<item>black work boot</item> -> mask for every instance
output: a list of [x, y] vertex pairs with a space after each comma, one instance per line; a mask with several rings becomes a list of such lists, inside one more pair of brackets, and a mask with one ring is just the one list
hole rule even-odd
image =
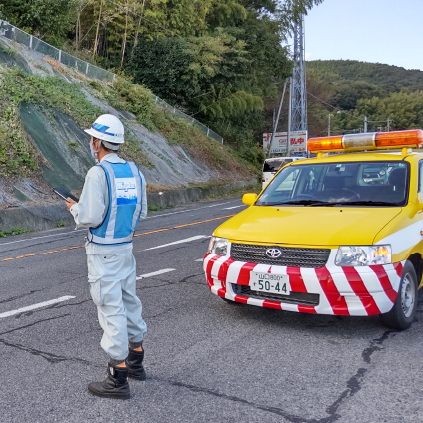
[[133, 379], [140, 380], [146, 380], [146, 373], [142, 364], [144, 356], [144, 349], [141, 351], [137, 351], [129, 349], [129, 353], [126, 362], [128, 369], [128, 377]]
[[88, 389], [90, 393], [96, 396], [105, 398], [122, 399], [130, 399], [130, 393], [128, 381], [127, 379], [128, 375], [128, 368], [118, 367], [108, 363], [108, 376], [104, 381], [100, 382], [92, 382], [88, 385]]

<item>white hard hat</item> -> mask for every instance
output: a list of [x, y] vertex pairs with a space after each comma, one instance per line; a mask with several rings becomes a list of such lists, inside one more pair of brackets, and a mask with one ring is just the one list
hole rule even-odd
[[122, 123], [116, 116], [109, 114], [105, 114], [98, 117], [90, 129], [86, 129], [85, 132], [94, 137], [101, 140], [115, 144], [124, 144], [124, 128]]

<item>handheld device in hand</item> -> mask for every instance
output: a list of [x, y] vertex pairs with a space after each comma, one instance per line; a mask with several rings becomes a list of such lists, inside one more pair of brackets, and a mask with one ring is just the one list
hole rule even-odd
[[53, 191], [59, 196], [66, 201], [67, 201], [67, 198], [71, 198], [73, 200], [77, 202], [80, 200], [69, 192], [63, 189], [59, 188], [53, 188]]

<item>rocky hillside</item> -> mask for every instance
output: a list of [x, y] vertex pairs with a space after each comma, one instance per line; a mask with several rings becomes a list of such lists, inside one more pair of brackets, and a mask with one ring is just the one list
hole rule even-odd
[[114, 84], [101, 83], [64, 66], [47, 57], [0, 37], [0, 208], [5, 208], [57, 202], [57, 198], [51, 194], [51, 186], [64, 187], [78, 194], [82, 187], [86, 172], [94, 163], [89, 153], [88, 136], [83, 132], [83, 128], [89, 127], [99, 114], [110, 113], [117, 115], [124, 122], [126, 134], [126, 144], [121, 154], [126, 158], [134, 160], [140, 167], [146, 178], [150, 191], [159, 191], [196, 186], [215, 185], [250, 179], [256, 175], [256, 169], [239, 157], [235, 151], [207, 137], [185, 121], [156, 106], [151, 91], [119, 77]]

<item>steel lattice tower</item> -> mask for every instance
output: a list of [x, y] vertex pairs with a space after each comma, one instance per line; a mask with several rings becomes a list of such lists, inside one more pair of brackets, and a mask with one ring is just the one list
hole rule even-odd
[[307, 102], [306, 93], [305, 70], [304, 26], [304, 16], [302, 15], [299, 23], [294, 26], [294, 64], [292, 85], [291, 126], [291, 131], [298, 131], [307, 130]]

